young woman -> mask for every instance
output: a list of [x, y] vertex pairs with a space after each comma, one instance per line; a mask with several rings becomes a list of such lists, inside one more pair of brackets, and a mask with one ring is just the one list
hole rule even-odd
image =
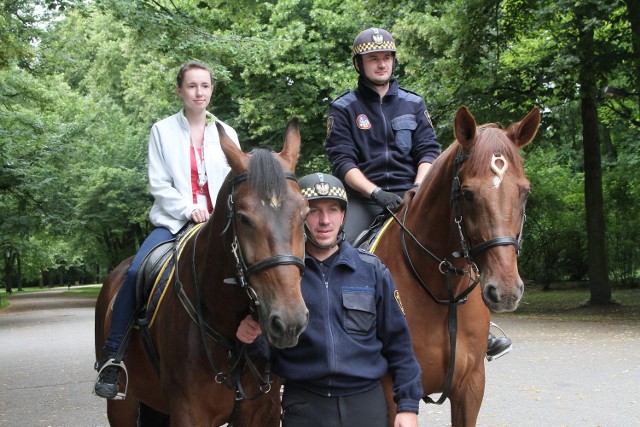
[[125, 348], [121, 348], [124, 336], [134, 316], [136, 305], [136, 276], [144, 258], [155, 246], [176, 236], [191, 221], [197, 223], [206, 222], [212, 213], [219, 189], [230, 169], [220, 146], [219, 137], [215, 124], [216, 120], [223, 125], [227, 134], [239, 145], [236, 130], [216, 119], [207, 109], [215, 87], [210, 69], [198, 61], [189, 61], [182, 66], [177, 75], [176, 90], [183, 102], [183, 108], [177, 113], [154, 124], [151, 130], [148, 151], [148, 171], [150, 191], [155, 200], [149, 215], [150, 219], [155, 228], [146, 239], [135, 256], [114, 302], [110, 333], [104, 346], [105, 357], [97, 362], [95, 367], [99, 374], [94, 390], [100, 397], [113, 398], [118, 394], [118, 378], [123, 365], [121, 360], [115, 360], [116, 355], [123, 357]]

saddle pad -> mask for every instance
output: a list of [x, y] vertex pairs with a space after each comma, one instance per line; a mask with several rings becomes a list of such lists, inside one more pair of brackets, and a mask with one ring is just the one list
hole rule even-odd
[[379, 240], [387, 229], [387, 228], [394, 219], [392, 218], [394, 217], [388, 217], [382, 226], [369, 243], [366, 248], [362, 248], [366, 250], [367, 250], [371, 253], [375, 253]]
[[144, 317], [144, 322], [151, 328], [155, 319], [158, 310], [164, 298], [168, 285], [171, 281], [175, 272], [175, 264], [180, 258], [186, 244], [193, 236], [197, 234], [204, 223], [199, 223], [185, 233], [176, 243], [175, 256], [171, 256], [165, 261], [156, 278], [148, 298], [147, 305]]

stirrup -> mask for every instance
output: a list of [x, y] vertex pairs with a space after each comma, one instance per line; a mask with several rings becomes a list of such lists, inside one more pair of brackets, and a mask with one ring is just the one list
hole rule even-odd
[[100, 377], [100, 373], [107, 367], [112, 366], [116, 366], [123, 370], [125, 377], [125, 388], [123, 392], [119, 392], [112, 398], [109, 400], [125, 400], [128, 388], [128, 372], [123, 360], [117, 361], [112, 357], [105, 362], [99, 370], [97, 375], [96, 382]]
[[[493, 355], [485, 354], [487, 361], [491, 361], [499, 358], [507, 354], [513, 350], [513, 344], [511, 344], [506, 348], [499, 353], [495, 355]], [[498, 329], [499, 329], [503, 336], [511, 341], [511, 340], [502, 328], [495, 323], [494, 322], [490, 322], [490, 327], [494, 327]]]

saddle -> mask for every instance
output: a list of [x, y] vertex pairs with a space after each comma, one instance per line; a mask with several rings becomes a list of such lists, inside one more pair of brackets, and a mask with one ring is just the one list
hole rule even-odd
[[153, 315], [158, 308], [166, 287], [175, 271], [175, 263], [178, 260], [187, 239], [199, 229], [202, 224], [189, 223], [189, 225], [182, 230], [172, 239], [158, 244], [146, 255], [139, 269], [136, 279], [136, 296], [137, 300], [136, 305], [136, 324], [142, 326], [151, 326]]
[[[176, 263], [179, 259], [186, 243], [192, 235], [200, 229], [203, 223], [197, 224], [189, 223], [189, 225], [179, 232], [175, 238], [158, 244], [145, 256], [136, 276], [136, 310], [134, 319], [129, 325], [115, 358], [111, 360], [108, 364], [116, 364], [124, 368], [122, 362], [133, 328], [139, 329], [142, 335], [143, 343], [157, 373], [161, 372], [158, 354], [152, 341], [149, 330], [152, 324], [170, 280], [175, 273]], [[124, 399], [128, 385], [128, 375], [125, 368], [125, 392], [118, 395], [118, 399]], [[102, 369], [108, 365], [106, 363]]]
[[147, 310], [148, 298], [164, 266], [173, 254], [176, 246], [176, 238], [163, 242], [154, 247], [145, 257], [141, 265], [136, 278], [136, 290], [138, 313], [142, 313]]
[[378, 215], [367, 229], [360, 233], [353, 243], [354, 247], [373, 253], [378, 240], [384, 230], [388, 224], [393, 219], [389, 213], [385, 211], [385, 213]]
[[[370, 226], [360, 233], [353, 243], [354, 248], [362, 249], [369, 252], [374, 253], [379, 239], [386, 229], [386, 228], [393, 220], [392, 214], [385, 210], [381, 215], [376, 216]], [[403, 202], [408, 208], [408, 204], [412, 201], [416, 193], [416, 189], [414, 188], [405, 192], [403, 198]]]

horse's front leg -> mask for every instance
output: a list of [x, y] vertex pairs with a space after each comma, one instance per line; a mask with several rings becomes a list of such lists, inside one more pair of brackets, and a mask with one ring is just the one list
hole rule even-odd
[[470, 373], [464, 378], [460, 382], [452, 391], [450, 398], [452, 427], [475, 427], [482, 402], [485, 388], [485, 373], [484, 360], [481, 360], [475, 369], [469, 370]]
[[278, 379], [273, 382], [269, 392], [253, 400], [242, 400], [239, 405], [236, 414], [234, 414], [234, 426], [239, 427], [277, 427], [280, 425], [281, 411], [281, 397], [280, 393], [281, 381], [282, 380]]
[[208, 374], [204, 373], [200, 376], [184, 376], [182, 382], [178, 382], [175, 378], [170, 382], [165, 381], [163, 387], [169, 400], [170, 427], [196, 426], [223, 426], [229, 422], [235, 402], [235, 393], [225, 385], [214, 382]]
[[136, 427], [138, 424], [138, 418], [140, 402], [132, 396], [128, 396], [125, 400], [107, 400], [107, 414], [110, 426], [113, 427]]

